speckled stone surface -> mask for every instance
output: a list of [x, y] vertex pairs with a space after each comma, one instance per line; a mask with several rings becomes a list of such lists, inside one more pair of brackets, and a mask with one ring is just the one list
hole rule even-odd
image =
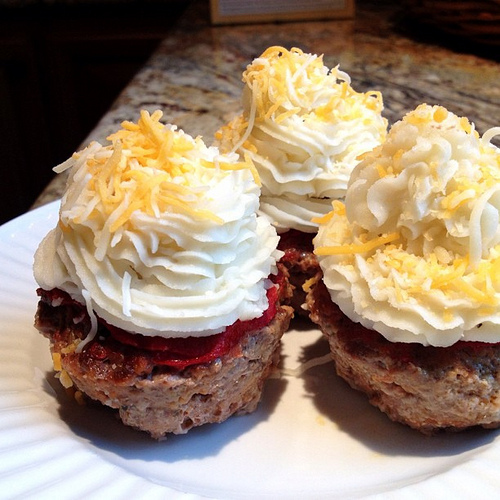
[[[386, 116], [391, 124], [420, 103], [440, 104], [475, 123], [480, 133], [500, 123], [500, 64], [492, 59], [461, 53], [433, 43], [421, 41], [403, 31], [397, 21], [401, 15], [392, 3], [358, 1], [356, 19], [330, 21], [215, 27], [209, 26], [206, 2], [194, 3], [174, 32], [164, 40], [156, 52], [125, 89], [96, 127], [82, 143], [86, 144], [92, 140], [104, 141], [107, 135], [118, 128], [122, 120], [137, 120], [140, 109], [163, 109], [165, 122], [174, 123], [193, 136], [202, 135], [207, 143], [211, 143], [216, 130], [240, 110], [241, 74], [248, 63], [270, 45], [296, 46], [307, 52], [324, 54], [325, 64], [330, 67], [338, 65], [351, 76], [352, 85], [357, 91], [378, 90], [383, 94]], [[33, 207], [39, 206], [60, 197], [64, 188], [65, 176], [60, 174], [41, 194]]]

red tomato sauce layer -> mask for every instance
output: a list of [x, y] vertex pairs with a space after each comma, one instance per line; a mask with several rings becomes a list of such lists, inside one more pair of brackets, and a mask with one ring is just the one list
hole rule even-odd
[[[133, 348], [141, 350], [155, 364], [168, 366], [179, 369], [198, 364], [210, 362], [228, 353], [242, 338], [246, 333], [261, 329], [268, 325], [276, 314], [282, 292], [285, 288], [283, 275], [281, 273], [270, 277], [275, 286], [271, 286], [267, 291], [268, 307], [260, 317], [251, 320], [243, 321], [238, 320], [219, 334], [203, 337], [169, 338], [144, 336], [136, 333], [131, 333], [109, 324], [99, 317], [99, 332], [95, 339], [86, 346], [84, 351], [89, 350], [92, 356], [99, 357], [99, 350], [106, 351], [110, 344], [107, 338], [113, 339], [118, 345], [122, 345], [124, 349]], [[73, 307], [89, 318], [85, 307], [71, 298], [67, 293], [57, 289], [46, 291], [39, 289], [38, 293], [42, 301], [46, 302], [55, 308], [60, 307]]]
[[278, 290], [276, 286], [272, 286], [267, 292], [269, 306], [262, 316], [251, 320], [243, 321], [238, 320], [219, 334], [203, 337], [170, 338], [156, 337], [151, 337], [128, 332], [108, 324], [106, 326], [113, 338], [121, 343], [148, 351], [153, 352], [153, 360], [156, 364], [182, 368], [192, 365], [210, 362], [225, 354], [240, 341], [243, 336], [248, 332], [261, 329], [268, 325], [274, 317], [277, 310]]

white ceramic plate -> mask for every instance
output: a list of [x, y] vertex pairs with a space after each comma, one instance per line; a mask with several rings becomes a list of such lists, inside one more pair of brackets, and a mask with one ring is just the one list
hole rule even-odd
[[[255, 414], [228, 419], [225, 423], [198, 428], [183, 436], [173, 436], [163, 442], [155, 442], [145, 435], [121, 425], [109, 410], [99, 407], [80, 407], [63, 392], [53, 375], [47, 341], [32, 326], [37, 300], [32, 272], [33, 254], [40, 240], [56, 224], [58, 203], [53, 203], [11, 221], [0, 228], [0, 498], [148, 498], [191, 499], [205, 497], [224, 499], [321, 499], [378, 497], [412, 499], [445, 497], [464, 498], [490, 495], [493, 499], [500, 491], [500, 432], [479, 430], [460, 434], [426, 437], [390, 421], [334, 375], [331, 362], [317, 366], [300, 376], [286, 375], [268, 382], [262, 403]], [[295, 369], [305, 360], [327, 354], [327, 346], [318, 331], [298, 326], [284, 337], [283, 360], [285, 369]]]

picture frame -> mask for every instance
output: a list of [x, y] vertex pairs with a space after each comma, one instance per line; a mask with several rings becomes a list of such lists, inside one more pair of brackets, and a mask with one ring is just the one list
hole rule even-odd
[[314, 2], [303, 0], [210, 0], [210, 11], [211, 21], [213, 25], [277, 22], [349, 18], [354, 17], [355, 9], [355, 0], [319, 0]]

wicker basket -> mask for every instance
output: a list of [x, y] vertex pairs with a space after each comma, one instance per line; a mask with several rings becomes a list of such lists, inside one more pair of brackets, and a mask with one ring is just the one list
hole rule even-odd
[[481, 44], [500, 45], [500, 0], [458, 1], [406, 0], [413, 18], [425, 24], [431, 25], [437, 29]]

